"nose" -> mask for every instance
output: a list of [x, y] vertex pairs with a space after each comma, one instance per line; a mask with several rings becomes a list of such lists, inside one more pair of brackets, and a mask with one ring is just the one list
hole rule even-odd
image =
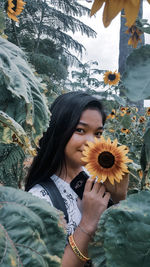
[[[94, 142], [94, 137], [96, 137], [92, 134], [90, 134], [86, 136], [86, 140], [84, 141], [88, 142], [86, 141], [93, 142]], [[87, 145], [87, 144], [88, 143], [84, 144]]]

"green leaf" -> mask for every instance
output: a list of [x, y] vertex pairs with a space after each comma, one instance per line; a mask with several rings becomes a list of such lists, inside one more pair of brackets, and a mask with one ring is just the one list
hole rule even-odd
[[21, 183], [24, 177], [23, 166], [23, 162], [25, 158], [25, 155], [22, 149], [19, 145], [15, 144], [6, 144], [0, 143], [0, 183], [4, 185], [5, 186], [9, 186], [17, 188], [21, 186]]
[[12, 143], [17, 143], [26, 151], [32, 155], [35, 155], [35, 150], [31, 145], [30, 140], [23, 128], [14, 120], [4, 112], [0, 111], [0, 139], [1, 143], [9, 144]]
[[62, 222], [63, 214], [59, 211], [52, 207], [47, 202], [43, 200], [33, 196], [29, 193], [14, 189], [13, 188], [0, 186], [0, 253], [0, 263], [1, 267], [20, 266], [26, 266], [30, 267], [34, 266], [39, 267], [49, 267], [47, 266], [59, 267], [61, 264], [61, 258], [63, 254], [65, 246], [66, 241], [66, 237], [63, 223]]
[[122, 81], [125, 87], [124, 93], [125, 93], [128, 98], [132, 101], [137, 101], [145, 99], [150, 97], [150, 45], [146, 45], [134, 50], [128, 57], [126, 62], [126, 66], [124, 74], [122, 78]]
[[22, 126], [24, 130], [28, 133], [30, 139], [39, 139], [48, 125], [49, 121], [49, 113], [47, 104], [45, 96], [41, 92], [41, 87], [40, 83], [33, 73], [26, 60], [25, 55], [22, 50], [13, 44], [2, 38], [0, 38], [0, 106], [1, 110], [5, 112], [9, 116]]
[[117, 205], [115, 205], [108, 209], [103, 213], [99, 222], [95, 237], [94, 238], [94, 242], [90, 244], [89, 253], [93, 260], [95, 267], [134, 267], [132, 266], [141, 267], [141, 266], [145, 267], [149, 266], [150, 258], [149, 242], [150, 238], [150, 191], [141, 191], [141, 192], [130, 195], [126, 200], [122, 201]]

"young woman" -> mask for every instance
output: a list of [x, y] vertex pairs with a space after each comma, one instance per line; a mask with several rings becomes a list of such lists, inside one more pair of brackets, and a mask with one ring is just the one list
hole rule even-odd
[[[96, 231], [97, 225], [102, 213], [106, 210], [110, 196], [112, 197], [115, 203], [125, 198], [127, 190], [128, 179], [125, 179], [124, 186], [120, 186], [120, 190], [116, 187], [111, 188], [110, 184], [93, 183], [89, 178], [85, 185], [82, 202], [70, 186], [70, 182], [83, 170], [84, 162], [81, 160], [84, 147], [87, 145], [86, 141], [94, 141], [95, 137], [99, 138], [102, 134], [106, 116], [105, 115], [102, 105], [98, 99], [84, 92], [71, 92], [60, 96], [53, 102], [51, 109], [51, 118], [49, 127], [39, 143], [38, 153], [34, 160], [27, 178], [26, 190], [39, 197], [46, 199], [51, 205], [52, 203], [48, 194], [40, 184], [43, 181], [51, 178], [56, 185], [64, 200], [69, 219], [67, 226], [67, 230], [69, 241], [65, 249], [62, 261], [62, 267], [77, 267], [84, 266], [86, 260], [88, 260], [88, 244]], [[108, 192], [107, 186], [109, 188], [110, 192]], [[111, 196], [111, 189], [113, 193]]]

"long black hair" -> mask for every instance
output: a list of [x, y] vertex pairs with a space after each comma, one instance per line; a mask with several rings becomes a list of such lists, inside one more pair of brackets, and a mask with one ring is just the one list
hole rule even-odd
[[90, 95], [86, 93], [79, 91], [75, 92], [71, 92], [58, 96], [51, 106], [51, 115], [49, 127], [40, 140], [39, 145], [37, 156], [34, 159], [30, 169], [27, 177], [26, 182], [25, 190], [27, 191], [33, 186], [53, 175], [57, 170], [62, 168], [65, 159], [64, 152], [66, 145], [74, 132], [79, 121], [81, 116], [82, 112], [88, 108], [96, 109], [102, 114], [103, 126], [106, 118], [101, 102], [97, 98]]

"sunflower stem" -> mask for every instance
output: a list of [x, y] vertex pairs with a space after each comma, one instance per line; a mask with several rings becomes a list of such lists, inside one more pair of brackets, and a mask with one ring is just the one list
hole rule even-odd
[[131, 174], [135, 179], [139, 181], [139, 180], [130, 170], [129, 174]]

